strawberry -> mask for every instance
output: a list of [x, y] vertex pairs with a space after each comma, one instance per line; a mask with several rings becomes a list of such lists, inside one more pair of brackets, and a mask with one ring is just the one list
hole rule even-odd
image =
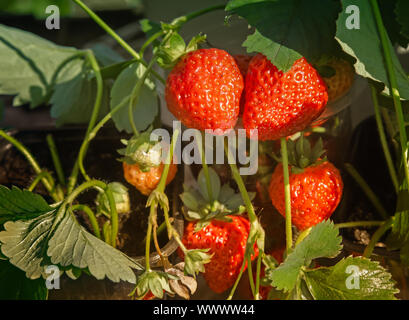
[[258, 129], [258, 140], [274, 140], [291, 135], [304, 129], [323, 112], [328, 99], [326, 88], [325, 84], [316, 70], [303, 58], [296, 61], [289, 71], [285, 72], [279, 71], [263, 54], [257, 54], [250, 62], [245, 81], [245, 107], [243, 115], [243, 123], [250, 137], [250, 129]]
[[[249, 64], [253, 56], [247, 55], [238, 54], [233, 56], [240, 71], [243, 77], [243, 79], [245, 79], [247, 72]], [[242, 115], [244, 111], [245, 99], [245, 93], [243, 90], [243, 92], [240, 99], [240, 115]]]
[[[157, 142], [150, 141], [151, 128], [143, 133], [139, 133], [127, 141], [125, 140], [122, 141], [126, 148], [118, 150], [118, 153], [124, 156], [119, 160], [123, 162], [123, 169], [124, 179], [145, 195], [149, 195], [158, 185], [164, 169], [164, 164], [161, 162], [162, 158], [162, 152], [161, 145]], [[177, 167], [175, 163], [170, 163], [166, 184], [169, 184], [174, 178], [177, 172]]]
[[[311, 151], [309, 143], [300, 138], [295, 146], [289, 139], [289, 166], [290, 172], [289, 179], [291, 194], [291, 206], [292, 222], [299, 230], [303, 230], [315, 225], [324, 220], [328, 219], [337, 207], [342, 197], [343, 183], [340, 173], [335, 166], [325, 159], [321, 159], [322, 151], [322, 141], [320, 140]], [[284, 190], [283, 167], [281, 163], [276, 166], [272, 176], [269, 189], [269, 193], [272, 203], [281, 215], [285, 216], [285, 201]], [[303, 153], [301, 144], [305, 145]]]
[[[195, 249], [210, 249], [208, 253], [213, 255], [210, 262], [204, 265], [204, 277], [210, 289], [217, 293], [221, 293], [230, 288], [234, 283], [240, 271], [245, 254], [246, 244], [250, 229], [250, 224], [247, 218], [238, 215], [244, 213], [245, 209], [241, 195], [237, 193], [227, 184], [221, 186], [220, 180], [215, 171], [209, 167], [209, 174], [212, 182], [213, 190], [213, 200], [209, 199], [204, 181], [204, 175], [203, 170], [199, 173], [197, 186], [189, 188], [185, 186], [185, 191], [181, 194], [181, 198], [187, 210], [183, 211], [188, 222], [185, 229], [182, 241], [185, 247], [190, 250]], [[254, 248], [253, 259], [257, 256], [258, 252], [257, 248]], [[179, 253], [182, 257], [183, 255], [179, 249]]]
[[166, 85], [165, 96], [168, 107], [175, 117], [181, 121], [185, 126], [201, 130], [210, 129], [216, 130], [217, 129], [226, 130], [234, 127], [238, 119], [240, 98], [244, 87], [243, 78], [237, 65], [233, 57], [223, 50], [217, 49], [200, 49], [188, 53], [177, 63], [168, 76]]
[[149, 290], [147, 294], [146, 292], [146, 295], [141, 299], [144, 300], [151, 300], [155, 299], [155, 297], [153, 293], [151, 293], [153, 292]]
[[195, 233], [196, 226], [196, 222], [189, 222], [185, 229], [182, 243], [189, 249], [201, 249], [210, 248], [209, 254], [213, 254], [211, 262], [205, 265], [205, 270], [204, 277], [210, 289], [217, 293], [221, 293], [230, 288], [234, 283], [240, 271], [243, 260], [250, 227], [249, 221], [245, 218], [240, 216], [226, 216], [232, 220], [231, 222], [212, 220], [209, 225]]
[[[131, 184], [143, 194], [148, 195], [156, 188], [160, 180], [163, 171], [164, 165], [163, 163], [155, 167], [152, 167], [149, 171], [145, 172], [141, 170], [137, 164], [130, 165], [124, 162], [123, 167], [124, 176], [127, 182]], [[174, 178], [177, 172], [177, 167], [175, 163], [170, 164], [168, 175], [166, 180], [166, 184], [169, 184]]]
[[353, 83], [355, 74], [353, 66], [347, 61], [343, 59], [333, 57], [328, 60], [324, 65], [331, 68], [336, 72], [332, 76], [326, 77], [324, 74], [323, 79], [326, 84], [328, 93], [328, 98], [330, 102], [334, 101], [342, 96], [349, 90]]

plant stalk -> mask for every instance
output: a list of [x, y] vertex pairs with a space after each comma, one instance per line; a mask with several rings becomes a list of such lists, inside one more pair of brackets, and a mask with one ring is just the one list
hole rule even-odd
[[397, 79], [393, 63], [391, 51], [392, 49], [389, 43], [389, 39], [383, 22], [380, 10], [378, 4], [377, 0], [370, 0], [381, 41], [384, 53], [385, 61], [389, 78], [391, 90], [391, 94], [394, 102], [396, 116], [397, 116], [400, 138], [401, 147], [402, 151], [402, 159], [404, 167], [405, 178], [406, 182], [406, 186], [409, 186], [409, 177], [408, 154], [408, 142], [403, 112]]
[[196, 139], [198, 144], [199, 144], [198, 148], [200, 153], [202, 164], [202, 166], [206, 181], [207, 192], [209, 197], [210, 203], [214, 200], [211, 184], [208, 167], [206, 160], [205, 152], [205, 148], [203, 144], [203, 140], [202, 133], [198, 131], [196, 131]]
[[[34, 157], [21, 143], [11, 136], [4, 131], [0, 129], [0, 136], [7, 140], [9, 142], [16, 148], [20, 151], [32, 167], [37, 175], [39, 175], [43, 172], [40, 167], [38, 163]], [[49, 181], [45, 176], [41, 178], [41, 181], [47, 190], [54, 201], [58, 202], [62, 200], [56, 195], [54, 188], [55, 183], [51, 176], [49, 176]]]
[[103, 29], [123, 47], [127, 52], [131, 54], [134, 58], [139, 60], [140, 58], [139, 54], [125, 41], [110, 27], [96, 14], [87, 6], [80, 0], [72, 0], [76, 3]]
[[285, 217], [286, 223], [285, 221], [286, 237], [286, 244], [287, 256], [292, 248], [293, 237], [292, 239], [292, 231], [291, 208], [291, 193], [289, 179], [288, 156], [287, 146], [287, 142], [284, 136], [281, 140], [281, 151], [282, 157], [283, 173], [284, 183], [285, 205]]
[[371, 88], [372, 98], [374, 106], [375, 116], [376, 121], [381, 144], [387, 164], [389, 172], [393, 185], [397, 194], [399, 190], [399, 186], [397, 174], [392, 159], [390, 151], [388, 145], [383, 124], [376, 90], [374, 86], [370, 84]]
[[101, 239], [101, 236], [99, 227], [98, 222], [94, 213], [87, 205], [77, 204], [78, 205], [74, 205], [71, 207], [72, 211], [82, 211], [87, 214], [94, 232], [94, 234], [97, 238]]
[[374, 249], [376, 244], [386, 231], [391, 227], [393, 223], [393, 219], [391, 218], [385, 222], [378, 229], [373, 235], [368, 245], [365, 249], [363, 255], [363, 257], [370, 258]]
[[48, 134], [46, 137], [47, 142], [52, 158], [59, 182], [62, 186], [65, 186], [66, 182], [65, 180], [65, 176], [62, 167], [61, 162], [57, 148], [55, 144], [55, 142], [52, 135]]

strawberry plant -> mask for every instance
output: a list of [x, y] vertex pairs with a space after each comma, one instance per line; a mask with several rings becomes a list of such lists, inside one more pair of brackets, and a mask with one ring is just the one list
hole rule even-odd
[[[47, 105], [58, 126], [85, 125], [85, 134], [67, 176], [52, 134], [46, 140], [54, 166], [54, 172], [47, 168], [10, 131], [0, 130], [2, 141], [20, 152], [35, 173], [25, 188], [0, 184], [0, 299], [47, 299], [49, 292], [46, 283], [48, 266], [55, 266], [74, 281], [83, 276], [133, 284], [128, 297], [145, 300], [177, 295], [185, 299], [194, 298], [196, 291], [210, 290], [230, 300], [238, 295], [243, 282], [248, 281], [251, 299], [302, 299], [313, 300], [398, 299], [401, 292], [390, 266], [380, 258], [376, 246], [380, 242], [396, 257], [403, 269], [409, 267], [409, 178], [407, 124], [409, 79], [394, 50], [395, 45], [406, 47], [409, 43], [409, 24], [406, 1], [364, 0], [234, 0], [180, 16], [169, 22], [142, 19], [139, 24], [147, 39], [138, 51], [125, 41], [81, 0], [72, 0], [129, 54], [127, 60], [114, 52], [59, 46], [26, 31], [0, 24], [0, 94], [13, 95], [13, 106], [29, 105], [31, 109]], [[383, 152], [374, 156], [384, 158], [393, 188], [389, 191], [395, 201], [394, 210], [386, 210], [373, 189], [351, 163], [336, 163], [325, 152], [336, 129], [328, 127], [326, 112], [352, 90], [357, 77], [366, 80], [371, 91], [380, 144]], [[227, 29], [230, 16], [239, 16], [252, 32], [243, 43], [248, 55], [229, 52], [229, 48], [213, 48], [204, 31], [185, 41], [180, 32], [188, 22], [215, 10], [225, 10]], [[118, 171], [124, 181], [105, 181], [90, 174], [89, 147], [111, 121], [124, 138], [115, 156], [119, 160], [117, 167], [106, 168], [103, 156], [96, 165], [106, 171]], [[188, 141], [181, 127], [175, 127], [167, 139], [161, 124], [158, 97], [162, 94], [169, 112], [188, 129], [195, 129], [194, 145], [187, 145], [201, 164], [196, 178], [184, 180], [183, 191], [171, 198], [169, 190], [179, 183], [176, 175], [191, 169], [187, 153], [177, 151], [182, 141]], [[132, 230], [145, 234], [143, 258], [136, 259], [119, 249], [122, 216], [139, 214], [131, 193], [137, 192], [148, 212], [144, 230]], [[380, 218], [335, 221], [348, 187], [347, 176], [362, 190]], [[241, 176], [240, 160], [243, 140], [256, 142], [259, 169], [253, 177]], [[364, 228], [370, 237], [361, 253], [348, 254], [344, 246], [347, 240], [343, 229]], [[220, 158], [229, 166], [210, 165], [213, 152], [207, 144], [209, 138], [222, 138]], [[271, 213], [283, 221], [282, 236], [271, 232], [266, 217]], [[177, 245], [169, 256], [159, 240], [160, 234]], [[181, 211], [185, 221], [184, 232], [178, 232], [173, 215]], [[97, 193], [92, 202], [83, 199], [91, 190]], [[200, 275], [206, 280], [206, 287], [198, 286], [196, 279]], [[174, 198], [180, 198], [182, 204], [178, 207]], [[252, 153], [251, 147], [244, 150], [245, 155]]]

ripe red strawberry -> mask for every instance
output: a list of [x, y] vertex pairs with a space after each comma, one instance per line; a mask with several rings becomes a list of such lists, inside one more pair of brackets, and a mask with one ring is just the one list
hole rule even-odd
[[[123, 166], [124, 176], [127, 182], [131, 184], [143, 194], [148, 195], [156, 188], [160, 180], [163, 171], [164, 165], [163, 163], [157, 166], [150, 168], [148, 172], [144, 172], [139, 168], [138, 164], [134, 164], [130, 165], [123, 161]], [[177, 167], [175, 163], [171, 163], [169, 169], [166, 184], [169, 184], [174, 178], [177, 172]]]
[[[290, 171], [291, 206], [292, 222], [298, 229], [303, 230], [315, 225], [330, 217], [338, 205], [341, 199], [343, 188], [343, 182], [337, 168], [328, 161], [326, 161], [305, 168], [300, 172]], [[271, 180], [269, 190], [270, 197], [275, 208], [279, 211], [281, 215], [285, 216], [285, 204], [283, 172], [283, 167], [281, 163], [274, 170]]]
[[329, 101], [331, 102], [336, 100], [345, 94], [349, 90], [353, 83], [355, 74], [354, 69], [351, 64], [347, 61], [339, 58], [332, 58], [324, 64], [334, 69], [335, 74], [329, 77], [322, 77], [327, 86], [328, 96]]
[[303, 58], [297, 60], [289, 71], [285, 72], [279, 71], [263, 54], [257, 54], [250, 62], [245, 81], [245, 107], [243, 115], [243, 124], [250, 136], [250, 129], [258, 129], [258, 140], [273, 140], [288, 136], [304, 129], [323, 112], [328, 99], [328, 96], [325, 84], [315, 69]]
[[[250, 227], [249, 221], [245, 218], [240, 216], [228, 216], [233, 222], [213, 220], [205, 227], [197, 232], [195, 232], [196, 222], [189, 222], [184, 230], [183, 242], [187, 249], [203, 249], [210, 248], [209, 254], [214, 254], [210, 263], [205, 264], [205, 270], [204, 277], [210, 289], [217, 293], [221, 293], [230, 288], [234, 283], [240, 271], [243, 260]], [[255, 248], [256, 256], [259, 251]], [[256, 258], [253, 255], [252, 259]]]
[[[253, 56], [247, 55], [238, 54], [233, 56], [238, 66], [243, 77], [243, 79], [245, 79], [247, 72], [249, 64]], [[245, 101], [245, 93], [243, 90], [243, 92], [240, 99], [240, 115], [242, 115], [244, 111]]]
[[194, 128], [201, 130], [210, 129], [219, 129], [224, 130], [232, 128], [236, 124], [239, 113], [239, 104], [244, 85], [243, 78], [237, 65], [233, 57], [223, 50], [217, 49], [200, 49], [187, 54], [178, 62], [169, 75], [167, 80], [165, 96], [168, 108], [173, 114], [178, 119], [187, 127]]

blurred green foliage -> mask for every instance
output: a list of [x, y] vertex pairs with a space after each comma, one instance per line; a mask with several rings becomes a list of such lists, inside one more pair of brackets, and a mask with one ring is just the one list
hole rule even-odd
[[[32, 15], [38, 19], [43, 19], [47, 17], [46, 10], [47, 6], [52, 5], [56, 5], [59, 7], [61, 17], [83, 15], [83, 12], [70, 0], [0, 0], [0, 12], [4, 13], [20, 15]], [[87, 5], [94, 10], [111, 10], [128, 9], [141, 10], [142, 6], [142, 0], [88, 0]]]

